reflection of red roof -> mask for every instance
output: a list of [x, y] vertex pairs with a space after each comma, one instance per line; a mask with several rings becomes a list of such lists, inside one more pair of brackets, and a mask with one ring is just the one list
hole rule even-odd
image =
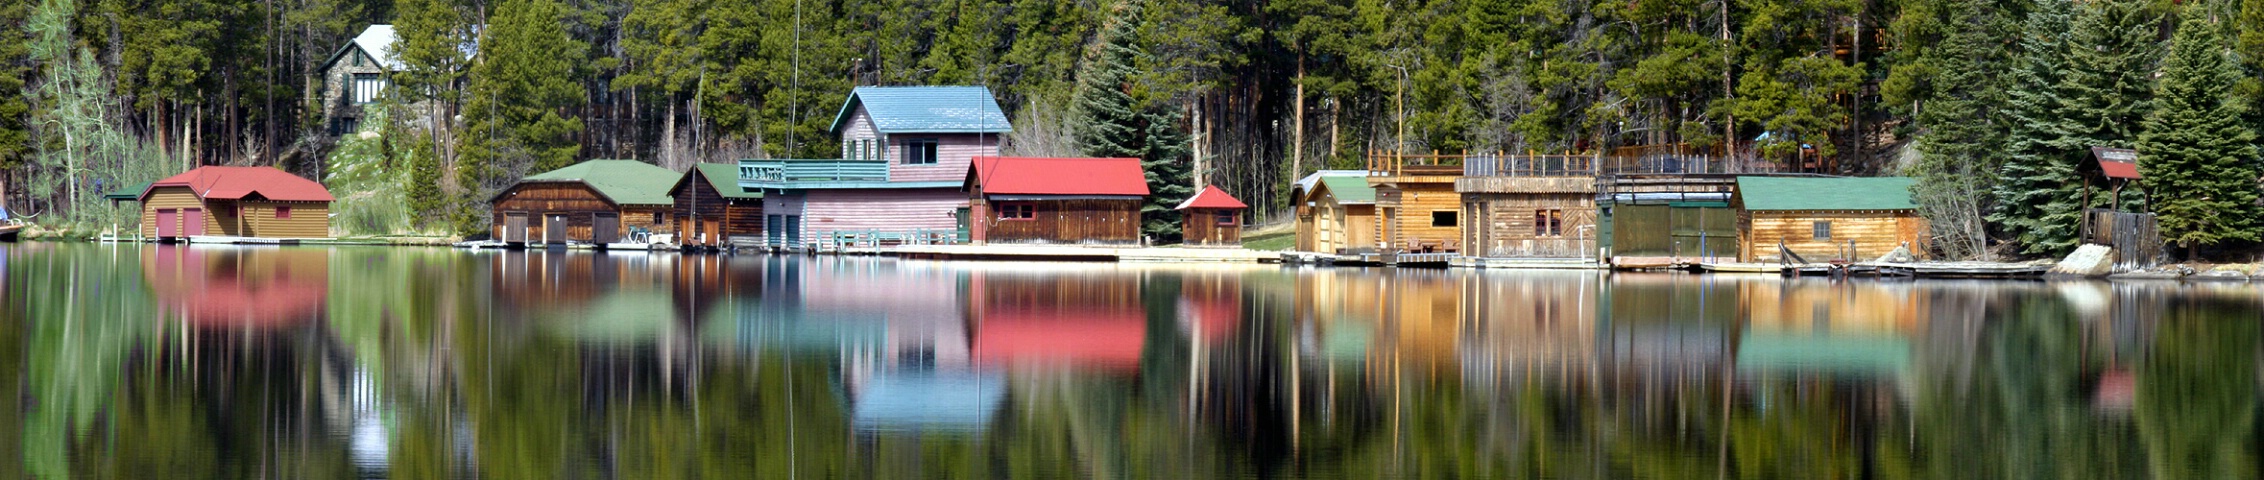
[[975, 362], [989, 364], [1035, 361], [1051, 361], [1129, 369], [1136, 369], [1143, 349], [1146, 331], [1144, 312], [1128, 311], [1045, 314], [1030, 312], [998, 313], [986, 315], [981, 321], [972, 346]]
[[235, 200], [256, 196], [275, 201], [331, 201], [335, 198], [320, 184], [274, 168], [255, 167], [204, 166], [152, 183], [150, 189], [143, 192], [140, 199], [146, 200], [148, 193], [158, 187], [186, 186], [190, 188], [199, 198]]
[[1204, 189], [1178, 206], [1175, 210], [1183, 210], [1191, 208], [1237, 209], [1243, 209], [1248, 207], [1247, 205], [1216, 186], [1205, 186]]
[[1137, 158], [1046, 158], [1024, 157], [978, 157], [973, 159], [967, 181], [969, 187], [979, 186], [985, 194], [1146, 196], [1149, 192], [1144, 173]]
[[2136, 165], [2133, 163], [2119, 162], [2107, 160], [2099, 160], [2099, 166], [2106, 176], [2110, 178], [2129, 179], [2139, 179], [2140, 175]]
[[1182, 297], [1179, 306], [1181, 317], [1187, 321], [1202, 340], [1214, 342], [1230, 338], [1240, 323], [1240, 310], [1237, 299], [1227, 298], [1198, 299]]
[[160, 301], [166, 310], [177, 314], [189, 324], [204, 328], [284, 328], [314, 318], [322, 313], [327, 297], [327, 255], [313, 251], [266, 251], [208, 252], [189, 247], [159, 246], [145, 260], [145, 270]]

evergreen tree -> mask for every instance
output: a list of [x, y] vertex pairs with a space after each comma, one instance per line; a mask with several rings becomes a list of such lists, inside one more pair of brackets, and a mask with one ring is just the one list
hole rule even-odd
[[457, 224], [460, 230], [477, 231], [484, 200], [524, 173], [546, 171], [569, 165], [576, 159], [580, 147], [575, 136], [582, 128], [581, 120], [564, 114], [584, 101], [583, 90], [575, 81], [577, 59], [581, 58], [585, 47], [565, 33], [563, 7], [555, 0], [504, 0], [489, 23], [476, 62], [471, 68], [464, 113], [466, 124], [458, 167], [459, 180], [475, 202], [467, 202]]
[[2032, 255], [2058, 255], [2074, 247], [2081, 211], [2081, 184], [2070, 151], [2055, 147], [2067, 112], [2061, 110], [2064, 84], [2061, 77], [2067, 65], [2068, 31], [2073, 19], [2071, 3], [2060, 0], [2033, 0], [2022, 27], [2018, 50], [2012, 61], [2007, 88], [2005, 162], [1994, 190], [1995, 206], [1988, 219], [2021, 248], [2021, 252]]
[[28, 158], [31, 152], [27, 81], [30, 70], [28, 29], [25, 24], [32, 11], [31, 1], [0, 3], [0, 210], [6, 210], [9, 205], [8, 199], [13, 174]]
[[1187, 146], [1189, 141], [1175, 109], [1160, 102], [1143, 104], [1131, 92], [1133, 68], [1145, 54], [1136, 44], [1135, 28], [1140, 22], [1141, 5], [1128, 3], [1119, 7], [1119, 16], [1103, 31], [1099, 49], [1079, 77], [1079, 86], [1072, 100], [1073, 135], [1087, 156], [1141, 158], [1150, 191], [1147, 202], [1142, 206], [1142, 233], [1163, 241], [1175, 240], [1180, 234], [1178, 214], [1172, 208], [1192, 194]]
[[2152, 110], [2152, 75], [2159, 56], [2156, 37], [2160, 23], [2158, 16], [2149, 13], [2146, 0], [2101, 0], [2083, 3], [2070, 29], [2069, 45], [2059, 107], [2065, 112], [2059, 126], [2061, 136], [2052, 142], [2052, 146], [2066, 153], [2065, 161], [2078, 162], [2088, 159], [2092, 147], [2128, 148], [2134, 145], [2143, 127], [2143, 120]]
[[1986, 255], [1986, 238], [1982, 215], [1987, 193], [2003, 160], [2004, 129], [1997, 121], [1999, 108], [2005, 103], [1997, 65], [2001, 62], [2000, 45], [1995, 33], [2006, 29], [2000, 12], [1987, 0], [1955, 0], [1950, 3], [1949, 33], [1940, 46], [1940, 56], [1934, 59], [1936, 95], [1916, 117], [1925, 130], [1916, 145], [1923, 156], [1910, 172], [1919, 179], [1914, 188], [1922, 214], [1930, 220], [1937, 245], [1949, 258], [1974, 258]]
[[2163, 63], [2153, 112], [2147, 117], [2139, 145], [2139, 165], [2159, 219], [2163, 240], [2185, 247], [2191, 260], [2201, 247], [2236, 241], [2258, 241], [2260, 223], [2264, 223], [2264, 210], [2257, 207], [2258, 192], [2255, 183], [2258, 173], [2251, 160], [2256, 156], [2255, 132], [2239, 122], [2240, 107], [2230, 93], [2241, 77], [2238, 63], [2227, 52], [2227, 41], [2199, 6], [2189, 6]]

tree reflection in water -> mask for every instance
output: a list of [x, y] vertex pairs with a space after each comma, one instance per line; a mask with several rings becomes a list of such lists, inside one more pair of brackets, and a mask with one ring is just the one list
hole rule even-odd
[[20, 415], [0, 416], [0, 478], [837, 478], [2256, 478], [2264, 337], [2257, 289], [2158, 284], [1821, 281], [1724, 276], [889, 261], [885, 259], [508, 252], [357, 248], [232, 248], [39, 244], [5, 245], [0, 350], [0, 406]]

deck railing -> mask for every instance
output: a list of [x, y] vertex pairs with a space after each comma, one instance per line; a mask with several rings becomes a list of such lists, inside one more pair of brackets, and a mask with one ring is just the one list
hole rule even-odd
[[741, 160], [740, 165], [741, 180], [764, 182], [836, 181], [888, 181], [888, 162], [882, 161], [823, 159], [763, 159], [759, 160]]
[[1673, 149], [1644, 149], [1625, 148], [1613, 150], [1612, 154], [1586, 153], [1544, 154], [1537, 153], [1423, 154], [1371, 153], [1367, 161], [1368, 175], [1377, 177], [1435, 175], [1481, 177], [1578, 177], [1639, 174], [1718, 174], [1777, 173], [1784, 170], [1780, 165], [1764, 160], [1733, 161], [1706, 151], [1685, 151]]

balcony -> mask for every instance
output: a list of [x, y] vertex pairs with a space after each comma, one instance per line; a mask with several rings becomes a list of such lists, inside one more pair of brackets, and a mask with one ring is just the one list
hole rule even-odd
[[740, 175], [742, 183], [781, 184], [827, 182], [887, 182], [889, 177], [889, 163], [885, 161], [824, 159], [749, 159], [740, 161]]

